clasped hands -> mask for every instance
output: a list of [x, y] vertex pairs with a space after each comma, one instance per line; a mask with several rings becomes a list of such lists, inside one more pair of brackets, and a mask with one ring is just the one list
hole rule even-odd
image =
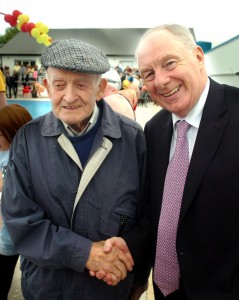
[[134, 262], [126, 243], [122, 238], [118, 237], [114, 237], [105, 241], [95, 242], [93, 243], [88, 260], [85, 267], [89, 270], [91, 276], [94, 276], [99, 279], [104, 281], [109, 285], [116, 285], [127, 276], [127, 272], [133, 269]]

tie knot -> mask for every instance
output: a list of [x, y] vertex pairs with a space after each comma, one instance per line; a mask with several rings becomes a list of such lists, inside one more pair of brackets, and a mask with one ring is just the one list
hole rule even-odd
[[184, 120], [181, 121], [177, 122], [177, 133], [178, 137], [185, 137], [190, 126], [191, 125]]

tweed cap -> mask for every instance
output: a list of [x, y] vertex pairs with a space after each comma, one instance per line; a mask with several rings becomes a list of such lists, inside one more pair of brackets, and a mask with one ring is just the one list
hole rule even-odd
[[46, 70], [49, 67], [54, 67], [76, 72], [94, 74], [102, 74], [106, 72], [110, 69], [110, 65], [107, 58], [106, 54], [96, 47], [84, 41], [76, 39], [66, 39], [53, 42], [50, 46], [48, 46], [41, 56], [41, 63]]

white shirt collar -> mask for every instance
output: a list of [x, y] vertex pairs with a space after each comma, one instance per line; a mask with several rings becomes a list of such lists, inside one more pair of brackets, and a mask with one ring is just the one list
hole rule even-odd
[[[198, 129], [200, 124], [201, 119], [204, 107], [208, 93], [210, 84], [210, 81], [208, 77], [206, 85], [202, 94], [201, 95], [199, 100], [193, 108], [184, 119], [186, 121], [192, 126]], [[182, 118], [180, 118], [174, 114], [172, 114], [172, 118], [174, 129], [175, 127], [175, 123], [180, 120], [182, 120]]]
[[70, 136], [75, 137], [83, 135], [91, 129], [96, 123], [98, 119], [99, 113], [99, 109], [96, 103], [92, 114], [90, 119], [88, 123], [83, 131], [79, 133], [77, 132], [71, 127], [67, 124], [62, 121], [62, 122], [65, 127], [67, 131]]

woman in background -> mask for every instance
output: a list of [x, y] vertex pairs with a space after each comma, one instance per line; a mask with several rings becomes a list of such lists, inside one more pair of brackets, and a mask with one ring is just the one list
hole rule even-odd
[[[0, 151], [4, 151], [5, 157], [4, 161], [0, 161], [1, 170], [0, 171], [0, 192], [2, 192], [2, 187], [4, 183], [4, 176], [7, 168], [7, 164], [6, 155], [9, 155], [9, 151], [12, 140], [19, 129], [25, 124], [33, 118], [28, 111], [23, 107], [17, 104], [10, 104], [0, 109]], [[8, 294], [10, 289], [15, 268], [18, 259], [18, 255], [15, 250], [6, 227], [2, 221], [2, 226], [0, 232], [0, 281], [1, 285], [0, 292], [0, 300], [7, 300]], [[0, 217], [1, 220], [1, 214]]]

